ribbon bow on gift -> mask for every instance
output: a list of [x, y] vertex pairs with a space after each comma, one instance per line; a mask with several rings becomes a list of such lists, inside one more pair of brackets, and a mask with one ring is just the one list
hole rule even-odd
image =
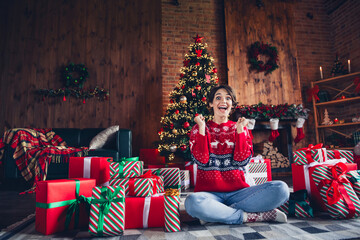
[[74, 219], [75, 224], [75, 228], [77, 228], [79, 220], [79, 209], [80, 203], [85, 203], [85, 205], [88, 213], [90, 210], [90, 198], [88, 198], [82, 195], [79, 195], [80, 186], [80, 182], [79, 180], [75, 180], [76, 182], [75, 194], [76, 198], [70, 205], [67, 211], [65, 224], [65, 228], [67, 231], [72, 217], [74, 214], [75, 212], [75, 221]]
[[111, 203], [123, 202], [125, 201], [123, 197], [119, 198], [117, 196], [121, 188], [119, 187], [115, 188], [114, 192], [111, 191], [111, 188], [103, 187], [101, 189], [100, 199], [93, 199], [91, 200], [91, 204], [100, 204], [99, 215], [99, 217], [97, 229], [97, 233], [101, 236], [103, 235], [103, 231], [104, 217], [109, 213], [111, 205]]
[[318, 96], [319, 89], [318, 85], [315, 85], [314, 87], [308, 90], [308, 102], [311, 102], [312, 97], [314, 97], [315, 101], [316, 101], [320, 100]]
[[311, 144], [308, 147], [299, 149], [296, 151], [305, 151], [306, 155], [306, 160], [307, 158], [308, 164], [309, 164], [313, 162], [314, 162], [314, 161], [311, 155], [311, 150], [321, 149], [324, 146], [322, 145], [324, 144], [320, 143], [315, 145]]
[[75, 228], [79, 227], [78, 226], [79, 220], [79, 204], [81, 203], [85, 203], [88, 210], [89, 210], [90, 204], [90, 196], [89, 198], [82, 195], [79, 195], [80, 187], [80, 181], [76, 179], [68, 179], [70, 180], [74, 180], [75, 182], [75, 195], [76, 199], [74, 199], [62, 201], [50, 203], [44, 203], [36, 202], [36, 207], [43, 208], [47, 209], [61, 207], [70, 205], [69, 206], [67, 210], [65, 224], [65, 229], [67, 230], [69, 226], [71, 219], [75, 212], [74, 227]]
[[[352, 218], [355, 214], [355, 207], [347, 192], [345, 188], [344, 183], [349, 183], [348, 179], [345, 176], [347, 168], [345, 164], [341, 162], [337, 164], [328, 168], [331, 168], [332, 180], [326, 179], [321, 180], [319, 187], [319, 192], [325, 184], [326, 184], [330, 185], [326, 192], [327, 201], [329, 205], [332, 205], [336, 203], [343, 197], [344, 201], [345, 201], [349, 208], [349, 213], [347, 217], [348, 218]], [[341, 173], [338, 173], [337, 169], [339, 169]], [[330, 196], [330, 193], [332, 193], [332, 196]]]
[[[129, 190], [129, 195], [131, 196], [135, 195], [135, 188], [134, 183], [135, 179], [144, 178], [151, 179], [153, 182], [153, 191], [154, 195], [158, 190], [158, 186], [159, 188], [163, 188], [160, 186], [163, 186], [163, 181], [161, 177], [153, 174], [151, 171], [147, 171], [146, 173], [138, 177], [134, 178], [129, 178], [129, 184], [128, 182]], [[163, 189], [159, 190], [162, 191]]]
[[295, 214], [296, 204], [300, 205], [312, 218], [313, 216], [313, 210], [309, 204], [309, 203], [305, 201], [307, 198], [308, 197], [307, 190], [300, 190], [290, 194], [289, 202], [288, 215], [291, 216], [295, 216]]

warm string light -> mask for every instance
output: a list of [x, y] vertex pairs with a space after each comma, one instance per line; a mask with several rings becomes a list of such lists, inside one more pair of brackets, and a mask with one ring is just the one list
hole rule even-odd
[[199, 42], [189, 46], [189, 53], [185, 55], [183, 62], [184, 65], [180, 68], [179, 79], [174, 89], [169, 93], [170, 99], [166, 112], [166, 116], [161, 118], [161, 130], [158, 132], [161, 142], [158, 146], [159, 152], [163, 155], [168, 156], [170, 161], [178, 154], [188, 150], [189, 140], [189, 133], [194, 122], [193, 120], [195, 113], [199, 112], [209, 119], [206, 115], [207, 110], [206, 103], [207, 92], [216, 84], [217, 74], [217, 70], [212, 63], [215, 60], [209, 56], [206, 50], [206, 45]]

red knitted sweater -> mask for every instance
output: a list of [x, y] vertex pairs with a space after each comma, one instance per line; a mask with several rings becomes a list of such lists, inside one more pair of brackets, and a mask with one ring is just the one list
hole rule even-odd
[[192, 128], [190, 138], [190, 147], [192, 159], [198, 166], [197, 180], [196, 181], [195, 192], [203, 191], [214, 192], [229, 192], [238, 190], [249, 186], [245, 181], [243, 169], [250, 160], [253, 153], [252, 141], [249, 133], [246, 127], [243, 133], [238, 134], [236, 131], [236, 122], [230, 121], [220, 124], [211, 121], [206, 122], [205, 137], [199, 133], [199, 127], [197, 124]]

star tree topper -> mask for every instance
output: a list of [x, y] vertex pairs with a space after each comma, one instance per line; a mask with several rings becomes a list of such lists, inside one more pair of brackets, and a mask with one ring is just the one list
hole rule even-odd
[[200, 37], [197, 33], [196, 37], [194, 37], [195, 41], [195, 43], [201, 43], [201, 41], [203, 38], [204, 37]]

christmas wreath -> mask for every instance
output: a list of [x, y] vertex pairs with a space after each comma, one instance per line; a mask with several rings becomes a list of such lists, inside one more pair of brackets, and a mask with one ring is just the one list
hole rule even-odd
[[70, 64], [64, 67], [63, 75], [66, 86], [67, 87], [73, 87], [82, 88], [84, 83], [85, 83], [86, 79], [89, 75], [87, 69], [84, 64], [80, 64], [68, 63]]
[[[279, 67], [277, 63], [278, 61], [278, 53], [276, 47], [272, 46], [270, 45], [272, 44], [267, 44], [261, 43], [257, 41], [250, 46], [248, 52], [248, 58], [250, 65], [250, 71], [254, 70], [258, 72], [265, 72], [265, 76], [266, 75], [270, 73]], [[268, 59], [266, 63], [262, 61], [259, 59], [259, 55], [264, 55], [268, 57]]]

